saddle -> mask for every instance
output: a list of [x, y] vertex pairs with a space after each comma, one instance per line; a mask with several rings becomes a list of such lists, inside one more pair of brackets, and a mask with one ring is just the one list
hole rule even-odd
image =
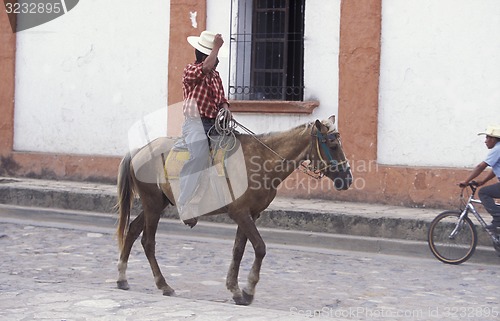
[[[208, 157], [210, 166], [214, 169], [218, 177], [228, 177], [228, 172], [226, 160], [234, 154], [239, 147], [239, 143], [236, 139], [232, 140], [226, 136], [216, 136], [210, 138], [210, 153], [206, 156]], [[164, 166], [165, 174], [165, 178], [170, 181], [179, 179], [182, 168], [190, 156], [186, 143], [183, 138], [179, 138], [169, 152], [165, 160]]]
[[[241, 145], [236, 139], [228, 142], [227, 138], [221, 137], [210, 140], [210, 151], [207, 155], [210, 166], [202, 173], [198, 187], [188, 204], [196, 206], [192, 211], [183, 211], [179, 213], [181, 220], [185, 221], [205, 214], [224, 207], [234, 201], [244, 193], [248, 187], [248, 181], [245, 161]], [[171, 188], [175, 200], [179, 199], [180, 191], [180, 173], [185, 163], [190, 157], [188, 149], [181, 138], [174, 145], [163, 159], [165, 177]]]
[[[165, 165], [164, 163], [165, 177], [169, 180], [175, 180], [179, 179], [181, 171], [185, 162], [190, 159], [190, 154], [188, 149], [183, 147], [175, 147], [171, 149], [166, 158]], [[210, 159], [209, 160], [212, 167], [213, 165], [217, 173], [217, 176], [222, 177], [227, 177], [227, 171], [224, 162], [229, 155], [228, 151], [224, 149], [211, 149], [209, 155], [206, 156]]]

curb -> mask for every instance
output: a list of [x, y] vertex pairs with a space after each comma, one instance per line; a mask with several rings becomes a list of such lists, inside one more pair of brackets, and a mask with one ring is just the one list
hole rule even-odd
[[[320, 204], [313, 209], [312, 204], [317, 200], [291, 200], [291, 202], [300, 203], [300, 207], [289, 202], [273, 203], [263, 212], [257, 223], [258, 227], [263, 227], [290, 230], [351, 235], [419, 241], [426, 241], [426, 234], [429, 221], [422, 219], [414, 219], [385, 216], [381, 213], [376, 213], [365, 215], [360, 215], [351, 210], [349, 213], [343, 210], [342, 205], [346, 203], [324, 202], [324, 207]], [[110, 185], [75, 182], [35, 180], [10, 178], [0, 178], [0, 204], [48, 208], [54, 208], [102, 213], [115, 213], [114, 207], [117, 201], [116, 196], [116, 186]], [[200, 218], [200, 221], [216, 223], [235, 224], [227, 215], [214, 215]], [[177, 210], [170, 206], [164, 212], [162, 217], [177, 220], [178, 216]], [[133, 210], [138, 211], [141, 205], [137, 201]], [[327, 207], [331, 210], [323, 210]]]
[[[426, 242], [346, 235], [288, 230], [262, 227], [258, 229], [266, 243], [272, 247], [286, 246], [321, 252], [333, 250], [352, 251], [423, 258], [424, 259], [434, 259], [429, 250]], [[112, 233], [116, 227], [116, 217], [103, 213], [68, 210], [26, 207], [7, 205], [0, 205], [0, 221], [18, 224], [24, 224], [35, 221], [34, 225], [62, 228], [90, 230], [103, 233]], [[220, 223], [200, 222], [192, 230], [176, 219], [161, 219], [157, 233], [191, 240], [196, 239], [213, 239], [215, 235], [217, 240], [229, 243], [233, 242], [236, 229], [235, 225]], [[473, 256], [468, 262], [473, 263], [499, 264], [499, 259], [491, 247], [478, 246]]]

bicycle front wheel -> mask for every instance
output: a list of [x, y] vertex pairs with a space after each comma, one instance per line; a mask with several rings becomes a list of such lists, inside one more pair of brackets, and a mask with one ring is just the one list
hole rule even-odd
[[459, 264], [468, 260], [474, 253], [477, 243], [477, 234], [476, 229], [471, 220], [467, 217], [460, 221], [461, 212], [457, 211], [446, 211], [441, 213], [431, 222], [428, 233], [428, 243], [431, 251], [436, 258], [444, 263], [453, 264]]

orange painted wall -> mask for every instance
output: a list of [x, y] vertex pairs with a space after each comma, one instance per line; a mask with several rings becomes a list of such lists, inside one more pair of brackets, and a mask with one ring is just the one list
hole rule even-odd
[[110, 181], [115, 180], [119, 158], [101, 157], [36, 153], [17, 152], [13, 150], [14, 132], [14, 119], [15, 69], [16, 36], [12, 32], [7, 15], [4, 11], [0, 10], [0, 116], [0, 175], [13, 176], [41, 177], [46, 178]]
[[351, 201], [372, 202], [410, 206], [448, 207], [456, 204], [459, 190], [456, 184], [467, 175], [468, 170], [464, 169], [425, 167], [408, 167], [388, 166], [377, 163], [378, 92], [381, 44], [381, 16], [382, 0], [341, 1], [341, 13], [339, 68], [339, 127], [345, 152], [350, 161], [354, 176], [354, 184], [350, 190], [343, 192], [332, 191], [331, 184], [327, 181], [318, 183], [302, 174], [294, 174], [280, 191], [282, 195], [301, 197], [312, 197]]
[[[187, 41], [187, 37], [199, 35], [206, 27], [206, 0], [171, 0], [169, 58], [168, 83], [168, 104], [169, 108], [168, 111], [167, 136], [176, 136], [180, 134], [181, 130], [181, 125], [178, 120], [183, 119], [182, 110], [179, 105], [173, 105], [182, 101], [182, 74], [185, 66], [194, 61], [194, 51]], [[197, 12], [197, 28], [192, 27], [189, 12]]]
[[[347, 192], [333, 192], [326, 180], [315, 181], [300, 173], [293, 174], [283, 185], [280, 191], [281, 196], [310, 197], [354, 201], [375, 202], [399, 205], [416, 206], [448, 206], [455, 203], [458, 190], [455, 184], [468, 174], [466, 169], [440, 168], [426, 168], [387, 166], [377, 163], [378, 92], [380, 60], [381, 13], [382, 0], [342, 0], [341, 11], [339, 72], [339, 129], [342, 135], [343, 145], [352, 166], [355, 177], [354, 187]], [[0, 175], [115, 182], [119, 158], [18, 152], [13, 150], [15, 63], [15, 36], [12, 32], [5, 11], [0, 14]], [[168, 90], [170, 105], [182, 100], [181, 77], [184, 66], [193, 60], [193, 52], [186, 40], [186, 36], [199, 34], [206, 27], [206, 0], [171, 0]], [[170, 108], [169, 113], [170, 134], [177, 134], [181, 125], [171, 121], [179, 119], [180, 108]], [[192, 28], [189, 17], [189, 11], [198, 11], [198, 29]]]
[[[16, 38], [11, 29], [7, 15], [4, 11], [0, 11], [0, 73], [0, 175], [56, 179], [101, 181], [106, 182], [115, 182], [120, 158], [82, 155], [66, 155], [42, 153], [17, 152], [13, 150], [14, 129], [15, 51]], [[185, 65], [193, 60], [194, 54], [186, 39], [188, 35], [198, 34], [206, 27], [206, 0], [171, 0], [171, 20], [169, 60], [169, 77], [168, 81], [169, 91], [169, 105], [182, 100], [181, 81], [182, 71]], [[189, 11], [198, 11], [198, 30], [192, 30], [189, 17]], [[181, 108], [172, 108], [168, 111], [174, 114], [179, 113]], [[168, 128], [181, 128], [178, 123], [168, 124]], [[180, 118], [168, 117], [170, 121]]]
[[347, 192], [340, 198], [361, 201], [371, 201], [395, 204], [403, 204], [409, 206], [427, 204], [433, 206], [446, 206], [455, 203], [458, 190], [456, 183], [466, 176], [468, 171], [456, 169], [386, 166], [376, 163], [377, 157], [378, 93], [381, 44], [381, 16], [382, 0], [358, 0], [356, 1], [342, 1], [339, 68], [340, 72], [339, 97], [339, 129], [342, 135], [347, 154], [351, 161], [359, 187]]
[[15, 58], [16, 38], [12, 31], [7, 15], [4, 10], [0, 10], [0, 156], [8, 155], [12, 151], [13, 143], [14, 92], [15, 64]]

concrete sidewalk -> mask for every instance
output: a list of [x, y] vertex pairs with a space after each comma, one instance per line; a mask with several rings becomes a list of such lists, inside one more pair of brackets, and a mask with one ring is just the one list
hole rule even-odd
[[[322, 245], [326, 242], [334, 248], [394, 254], [408, 254], [428, 257], [431, 255], [427, 247], [427, 230], [430, 222], [442, 210], [434, 209], [410, 208], [376, 204], [354, 203], [312, 199], [276, 198], [258, 221], [260, 229], [265, 229], [271, 238], [279, 234], [280, 242], [306, 243], [304, 245]], [[102, 216], [117, 219], [113, 209], [116, 202], [116, 186], [103, 184], [4, 177], [0, 177], [0, 204], [47, 208], [55, 208], [98, 213]], [[200, 234], [225, 231], [229, 224], [234, 224], [225, 214], [201, 218], [199, 225], [192, 230]], [[164, 214], [174, 228], [181, 231], [185, 228], [178, 220], [178, 213], [174, 207], [168, 207]], [[491, 242], [485, 233], [479, 232], [479, 244], [484, 246], [487, 256], [493, 255], [495, 260], [498, 260], [491, 246]], [[231, 236], [233, 232], [231, 228], [227, 233]], [[477, 252], [482, 252], [479, 246]]]
[[[316, 199], [296, 199], [277, 197], [258, 221], [259, 226], [302, 231], [401, 239], [419, 241], [426, 241], [427, 224], [442, 210], [431, 209], [409, 208], [386, 205], [342, 202]], [[5, 204], [36, 207], [45, 207], [105, 213], [115, 213], [113, 208], [116, 203], [116, 185], [111, 185], [81, 182], [43, 180], [35, 179], [0, 177], [0, 203]], [[201, 220], [219, 223], [233, 223], [227, 216], [222, 215], [207, 217], [202, 217]], [[178, 219], [178, 213], [174, 207], [168, 207], [164, 214], [166, 218]]]

